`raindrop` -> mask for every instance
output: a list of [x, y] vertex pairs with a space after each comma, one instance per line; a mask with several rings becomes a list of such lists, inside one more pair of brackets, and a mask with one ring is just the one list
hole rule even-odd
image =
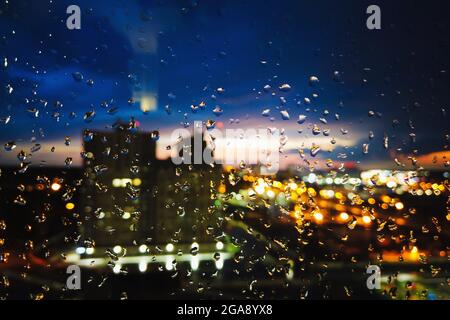
[[262, 116], [266, 117], [270, 116], [270, 109], [264, 109], [261, 114]]
[[312, 130], [313, 135], [317, 135], [321, 133], [321, 130], [319, 126], [315, 124], [314, 123]]
[[307, 117], [306, 115], [299, 115], [297, 123], [298, 122], [300, 124], [302, 124], [306, 121]]
[[190, 250], [191, 255], [196, 256], [198, 254], [199, 248], [197, 245], [193, 245]]
[[369, 150], [369, 144], [366, 143], [362, 145], [362, 150], [363, 154], [368, 154]]
[[23, 150], [21, 150], [17, 155], [17, 159], [18, 157], [19, 161], [24, 162], [22, 161], [26, 160], [27, 156], [26, 152]]
[[354, 229], [357, 223], [357, 219], [354, 217], [352, 217], [352, 219], [347, 225], [348, 228], [352, 230]]
[[73, 160], [71, 157], [67, 157], [65, 160], [65, 164], [66, 166], [70, 166], [72, 164]]
[[214, 129], [216, 122], [213, 120], [207, 120], [206, 123], [206, 127], [208, 130], [213, 129]]
[[309, 78], [309, 82], [308, 80], [310, 86], [314, 86], [318, 85], [319, 81], [318, 77], [314, 76], [310, 76]]
[[11, 118], [11, 116], [7, 116], [7, 117], [0, 118], [0, 123], [8, 124], [10, 122]]
[[39, 151], [41, 148], [41, 144], [36, 144], [30, 148], [31, 153], [33, 153]]
[[280, 113], [282, 117], [283, 120], [289, 120], [290, 118], [290, 117], [289, 113], [285, 110], [281, 111], [280, 112]]
[[14, 199], [14, 203], [22, 206], [26, 205], [27, 201], [25, 200], [23, 196], [19, 195]]
[[94, 136], [94, 133], [91, 131], [87, 129], [85, 131], [84, 129], [83, 136], [83, 140], [86, 142], [92, 141]]
[[288, 84], [281, 84], [283, 85], [279, 86], [279, 90], [285, 92], [290, 90], [291, 88], [292, 87]]
[[14, 141], [10, 141], [10, 142], [5, 143], [4, 148], [6, 151], [10, 151], [16, 148], [16, 143]]
[[334, 81], [339, 82], [341, 81], [341, 73], [338, 71], [334, 71], [333, 75], [333, 79]]
[[79, 72], [76, 72], [72, 73], [72, 76], [75, 81], [79, 82], [83, 80], [83, 75]]
[[9, 84], [7, 85], [6, 85], [5, 89], [7, 94], [12, 94], [12, 93], [14, 90], [14, 88]]
[[310, 152], [311, 156], [315, 157], [318, 153], [320, 151], [320, 147], [317, 145], [313, 143], [312, 148], [311, 146]]
[[223, 111], [221, 107], [220, 106], [216, 106], [213, 110], [213, 113], [217, 116], [219, 116], [223, 114]]
[[95, 115], [95, 111], [93, 110], [86, 112], [83, 118], [86, 123], [90, 122], [94, 119]]
[[181, 217], [182, 217], [184, 216], [186, 212], [185, 213], [185, 208], [180, 206], [180, 207], [177, 208], [177, 215]]
[[37, 118], [39, 117], [39, 110], [36, 108], [28, 108], [27, 110], [28, 114], [32, 117]]
[[155, 131], [157, 130], [153, 131], [152, 131], [150, 135], [151, 140], [155, 141], [159, 140], [160, 135], [159, 132], [160, 131]]
[[389, 139], [387, 135], [384, 135], [383, 140], [383, 145], [385, 149], [388, 149], [389, 145]]
[[136, 166], [131, 166], [130, 168], [130, 172], [133, 174], [138, 174], [140, 170], [139, 167], [140, 166], [138, 166], [134, 165]]

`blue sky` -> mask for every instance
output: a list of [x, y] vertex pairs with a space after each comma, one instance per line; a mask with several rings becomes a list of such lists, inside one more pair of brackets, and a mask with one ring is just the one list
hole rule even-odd
[[[395, 152], [406, 156], [416, 149], [419, 155], [442, 150], [446, 143], [443, 137], [448, 133], [448, 121], [441, 110], [449, 104], [448, 55], [448, 21], [445, 14], [445, 1], [438, 1], [432, 6], [406, 1], [395, 2], [379, 1], [382, 11], [382, 31], [368, 31], [365, 26], [367, 1], [281, 1], [189, 1], [18, 1], [0, 5], [0, 58], [8, 60], [8, 67], [0, 70], [0, 118], [12, 117], [8, 124], [0, 123], [0, 142], [16, 141], [18, 147], [11, 152], [0, 150], [0, 163], [19, 164], [14, 153], [38, 142], [44, 146], [33, 162], [45, 159], [49, 164], [61, 165], [67, 154], [76, 157], [80, 150], [82, 129], [104, 129], [119, 120], [128, 122], [132, 116], [140, 122], [142, 130], [159, 130], [164, 134], [186, 122], [212, 119], [222, 121], [225, 127], [277, 126], [287, 129], [292, 147], [311, 140], [311, 124], [320, 124], [320, 118], [327, 118], [331, 134], [348, 141], [326, 156], [334, 159], [339, 151], [348, 153], [348, 160], [371, 164], [391, 163]], [[139, 102], [129, 105], [128, 100], [137, 94], [139, 87], [157, 100], [156, 110], [143, 114]], [[81, 30], [67, 30], [65, 8], [70, 4], [78, 4], [82, 11]], [[206, 108], [194, 114], [189, 106], [206, 101]], [[87, 124], [83, 119], [83, 114], [95, 110], [96, 117]], [[381, 144], [385, 133], [390, 137], [391, 147], [385, 151]], [[296, 123], [299, 113], [308, 115], [307, 123], [301, 126]], [[308, 83], [308, 77], [315, 75], [321, 82], [312, 88]], [[217, 104], [225, 111], [219, 118], [211, 112]], [[370, 154], [362, 155], [361, 143], [370, 143]], [[288, 121], [282, 121], [280, 110], [287, 110], [292, 118]], [[286, 82], [291, 86], [291, 91], [283, 92], [277, 88]], [[261, 116], [261, 111], [270, 108], [273, 119]], [[83, 75], [83, 81], [76, 82], [73, 75], [76, 71]], [[71, 147], [64, 146], [64, 136], [72, 137]], [[369, 110], [377, 111], [381, 116], [368, 117]], [[375, 139], [368, 141], [369, 131], [374, 131]], [[37, 118], [31, 115], [30, 109], [39, 110]], [[5, 88], [8, 84], [14, 89], [10, 95]], [[239, 124], [230, 124], [230, 119], [240, 119]], [[48, 153], [52, 145], [56, 147], [57, 153]], [[305, 96], [311, 99], [311, 105], [304, 104]], [[167, 104], [172, 111], [169, 116], [164, 109]], [[215, 92], [218, 87], [226, 89], [222, 94]], [[262, 89], [267, 84], [273, 88], [267, 92]], [[54, 108], [56, 101], [62, 102], [62, 107]], [[91, 87], [86, 82], [89, 78], [95, 82]], [[343, 137], [340, 128], [350, 131]], [[410, 137], [411, 132], [417, 136], [414, 143]], [[332, 75], [339, 71], [338, 79]]]

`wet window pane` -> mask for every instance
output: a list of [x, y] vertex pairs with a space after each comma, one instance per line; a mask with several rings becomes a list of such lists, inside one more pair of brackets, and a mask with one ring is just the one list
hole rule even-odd
[[276, 1], [78, 1], [73, 6], [63, 1], [0, 0], [0, 299], [52, 300], [57, 299], [376, 299], [449, 300], [450, 175], [449, 126], [449, 19], [445, 1], [400, 3], [392, 1], [370, 6], [349, 1], [330, 2]]

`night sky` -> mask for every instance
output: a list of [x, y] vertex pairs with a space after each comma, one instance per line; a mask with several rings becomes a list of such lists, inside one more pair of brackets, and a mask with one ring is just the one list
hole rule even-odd
[[[446, 1], [225, 1], [58, 1], [2, 1], [0, 8], [0, 143], [14, 142], [18, 145], [13, 151], [0, 150], [0, 164], [19, 165], [16, 154], [38, 143], [43, 147], [29, 159], [35, 166], [45, 160], [48, 165], [63, 165], [67, 156], [74, 157], [74, 165], [80, 164], [82, 129], [100, 129], [110, 127], [117, 121], [129, 122], [132, 116], [140, 123], [140, 130], [157, 130], [161, 131], [160, 148], [164, 149], [170, 131], [194, 120], [217, 120], [226, 128], [284, 127], [290, 142], [285, 153], [291, 163], [302, 164], [296, 150], [303, 145], [307, 148], [316, 141], [325, 146], [318, 158], [358, 163], [363, 167], [395, 167], [394, 157], [406, 157], [416, 150], [418, 157], [440, 151], [438, 165], [443, 168], [442, 156], [448, 142], [444, 135], [449, 134], [448, 107], [450, 102], [449, 57], [450, 8]], [[366, 25], [366, 7], [378, 3], [382, 12], [382, 30], [367, 30]], [[66, 25], [66, 7], [75, 3], [81, 7], [81, 30], [67, 30]], [[143, 114], [139, 100], [129, 103], [129, 99], [143, 92], [148, 99], [156, 101], [155, 109]], [[312, 123], [331, 130], [329, 137], [311, 135]], [[205, 109], [192, 113], [191, 104], [198, 105], [202, 101], [206, 102]], [[87, 123], [83, 118], [85, 113], [94, 110], [96, 116]], [[301, 125], [296, 122], [300, 114], [308, 115], [307, 121]], [[388, 150], [383, 149], [383, 137], [386, 133], [390, 142]], [[370, 143], [369, 154], [362, 154], [362, 143]], [[312, 86], [307, 79], [315, 75], [320, 82]], [[289, 84], [292, 88], [286, 92], [278, 89], [281, 84]], [[224, 113], [218, 117], [212, 111], [218, 105]], [[281, 110], [289, 112], [290, 120], [282, 120]], [[71, 137], [71, 146], [64, 145], [65, 136]], [[260, 115], [264, 109], [270, 109], [270, 117]], [[332, 136], [339, 141], [333, 147], [329, 142]], [[82, 81], [75, 80], [74, 73], [83, 75]], [[369, 140], [369, 131], [373, 131], [374, 138]], [[327, 124], [320, 123], [320, 118], [327, 119]], [[310, 104], [305, 103], [304, 97], [311, 99]], [[424, 159], [423, 166], [432, 165]], [[341, 129], [349, 131], [344, 136]]]

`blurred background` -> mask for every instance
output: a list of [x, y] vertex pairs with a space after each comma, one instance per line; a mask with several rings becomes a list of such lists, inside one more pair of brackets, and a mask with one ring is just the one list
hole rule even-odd
[[[448, 266], [450, 206], [448, 181], [450, 160], [448, 115], [449, 93], [449, 7], [446, 1], [380, 1], [382, 30], [369, 30], [366, 26], [368, 2], [246, 1], [77, 1], [81, 11], [81, 30], [69, 30], [66, 26], [68, 1], [8, 1], [0, 3], [0, 188], [0, 299], [443, 299], [450, 298]], [[216, 138], [211, 130], [252, 129], [271, 131], [280, 130], [279, 170], [271, 175], [262, 175], [262, 165], [237, 156], [232, 163], [220, 164], [232, 150], [231, 141]], [[193, 158], [190, 137], [171, 139], [172, 131], [181, 128], [193, 133], [195, 121], [201, 121], [202, 149], [213, 153], [216, 164], [174, 164], [170, 157], [180, 144], [184, 159]], [[66, 289], [66, 267], [73, 264], [81, 266], [82, 290]], [[381, 289], [369, 290], [366, 284], [368, 265], [381, 267]], [[251, 143], [244, 142], [242, 150], [250, 150]]]

